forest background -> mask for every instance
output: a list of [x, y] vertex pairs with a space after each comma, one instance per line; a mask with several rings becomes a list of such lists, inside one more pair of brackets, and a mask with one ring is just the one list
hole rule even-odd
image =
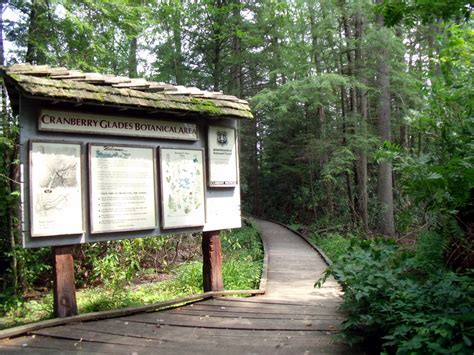
[[[376, 235], [389, 236], [400, 244], [413, 245], [422, 240], [426, 250], [437, 250], [442, 265], [450, 270], [464, 271], [473, 267], [473, 221], [474, 173], [473, 165], [474, 43], [471, 15], [473, 8], [468, 0], [436, 1], [299, 0], [285, 1], [206, 0], [198, 1], [179, 0], [159, 1], [133, 0], [98, 1], [82, 0], [1, 0], [0, 64], [27, 62], [154, 80], [232, 94], [250, 101], [256, 119], [240, 122], [242, 209], [249, 214], [278, 220], [327, 239], [333, 235], [370, 239]], [[3, 90], [0, 147], [0, 234], [1, 268], [12, 271], [2, 278], [3, 287], [26, 288], [28, 283], [17, 268], [38, 258], [18, 251], [19, 237], [15, 231], [18, 198], [17, 173], [17, 120], [9, 111]]]

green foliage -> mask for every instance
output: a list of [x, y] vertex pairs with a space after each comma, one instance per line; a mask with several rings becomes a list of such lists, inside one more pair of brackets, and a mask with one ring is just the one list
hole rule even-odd
[[35, 322], [39, 320], [52, 318], [53, 314], [53, 298], [52, 294], [49, 294], [44, 297], [27, 301], [27, 302], [19, 297], [10, 297], [4, 301], [5, 300], [0, 300], [2, 307], [0, 310], [0, 329], [2, 329], [27, 323]]
[[222, 242], [222, 247], [224, 256], [223, 271], [224, 287], [229, 290], [258, 289], [262, 270], [262, 264], [264, 255], [262, 242], [256, 227], [250, 220], [244, 220], [242, 228], [228, 232], [223, 232], [221, 236]]
[[22, 285], [25, 290], [31, 290], [35, 284], [44, 284], [46, 280], [52, 280], [52, 263], [51, 248], [25, 249], [21, 247], [17, 247], [12, 254], [16, 257], [18, 263], [22, 265], [21, 272], [21, 279]]
[[187, 263], [179, 266], [176, 271], [176, 277], [175, 281], [177, 290], [184, 293], [193, 294], [199, 293], [203, 292], [203, 277], [202, 271], [203, 267], [202, 262], [198, 261]]
[[259, 261], [244, 260], [234, 257], [226, 259], [223, 265], [223, 272], [224, 286], [226, 290], [241, 290], [258, 289], [260, 280], [262, 263]]
[[9, 270], [10, 272], [4, 272], [0, 273], [0, 280], [3, 284], [3, 288], [15, 292], [14, 288], [18, 287], [18, 280], [15, 279], [15, 274], [11, 268], [12, 262], [15, 258], [15, 254], [21, 252], [16, 250], [15, 246], [18, 242], [19, 237], [15, 227], [18, 223], [18, 219], [15, 213], [19, 205], [19, 188], [17, 178], [15, 172], [18, 167], [17, 150], [17, 141], [19, 129], [16, 117], [7, 112], [3, 111], [0, 114], [0, 270]]
[[[259, 235], [254, 225], [247, 223], [241, 228], [236, 230], [226, 231], [222, 231], [221, 236], [222, 250], [224, 258], [223, 263], [223, 273], [224, 289], [229, 290], [257, 289], [259, 285], [263, 256], [263, 249]], [[202, 292], [202, 262], [195, 261], [195, 262], [183, 264], [176, 271], [176, 287], [181, 291], [191, 293], [197, 293]]]
[[310, 237], [311, 240], [319, 247], [320, 247], [329, 258], [332, 261], [338, 260], [341, 256], [345, 255], [349, 249], [353, 240], [358, 239], [358, 238], [352, 235], [344, 235], [337, 233], [328, 233], [323, 236], [318, 236], [314, 235]]
[[[257, 120], [261, 120], [264, 131], [262, 144], [265, 148], [260, 173], [260, 193], [264, 198], [256, 202], [263, 205], [266, 216], [285, 222], [309, 223], [316, 218], [321, 218], [327, 212], [328, 184], [335, 187], [330, 197], [338, 210], [334, 211], [338, 215], [349, 212], [344, 205], [343, 198], [344, 188], [341, 184], [346, 174], [352, 175], [355, 158], [354, 150], [371, 144], [365, 139], [351, 134], [347, 134], [347, 144], [342, 144], [341, 135], [336, 126], [329, 123], [341, 119], [340, 112], [326, 109], [338, 103], [340, 90], [356, 90], [362, 86], [344, 75], [332, 73], [306, 76], [298, 72], [301, 76], [278, 87], [264, 90], [253, 97], [252, 103]], [[352, 117], [350, 124], [356, 125], [357, 118], [355, 116], [352, 123]], [[320, 117], [322, 108], [325, 117]]]
[[246, 221], [243, 226], [239, 229], [228, 231], [223, 231], [221, 234], [221, 240], [224, 257], [232, 257], [238, 259], [249, 261], [259, 261], [263, 260], [263, 248], [258, 231], [252, 223]]
[[[438, 60], [440, 75], [431, 78], [432, 83], [427, 89], [427, 104], [422, 110], [409, 112], [405, 120], [410, 123], [416, 134], [423, 138], [425, 144], [415, 153], [396, 145], [385, 145], [383, 151], [380, 155], [394, 161], [394, 168], [399, 176], [400, 191], [405, 197], [405, 207], [417, 205], [417, 210], [410, 209], [411, 215], [401, 214], [405, 226], [410, 224], [409, 217], [413, 218], [413, 225], [423, 223], [429, 228], [439, 231], [450, 238], [450, 259], [453, 265], [464, 267], [472, 266], [472, 242], [466, 234], [474, 209], [473, 201], [474, 181], [474, 146], [472, 138], [474, 131], [474, 72], [472, 64], [474, 60], [474, 32], [469, 24], [446, 26], [443, 35], [439, 36], [441, 48]], [[463, 232], [456, 224], [464, 228]]]
[[448, 242], [445, 237], [438, 233], [431, 231], [426, 231], [419, 234], [416, 243], [416, 259], [421, 268], [426, 270], [433, 271], [444, 269], [445, 259], [445, 254], [447, 250], [448, 246]]
[[474, 335], [474, 291], [473, 272], [468, 272], [464, 275], [459, 275], [441, 268], [434, 268], [430, 259], [434, 254], [426, 250], [428, 244], [432, 246], [438, 236], [426, 235], [416, 254], [404, 251], [392, 241], [378, 240], [354, 242], [344, 255], [335, 262], [327, 271], [324, 279], [319, 280], [319, 285], [331, 274], [343, 285], [344, 292], [342, 308], [348, 316], [343, 325], [344, 336], [352, 343], [377, 344], [387, 351], [403, 354], [408, 353], [472, 353], [474, 348], [471, 340]]
[[440, 39], [443, 43], [443, 48], [440, 55], [440, 63], [443, 76], [435, 79], [430, 94], [429, 106], [421, 113], [411, 118], [413, 124], [416, 129], [426, 135], [428, 142], [432, 144], [430, 150], [418, 156], [410, 156], [400, 159], [398, 168], [402, 174], [404, 188], [417, 202], [424, 201], [432, 212], [442, 214], [456, 213], [460, 206], [464, 206], [469, 198], [470, 191], [474, 186], [474, 145], [472, 139], [474, 128], [474, 71], [472, 64], [474, 57], [474, 33], [469, 26], [452, 26], [447, 29], [445, 37]]
[[382, 13], [388, 26], [393, 26], [398, 24], [403, 21], [411, 25], [415, 25], [420, 20], [426, 23], [430, 23], [440, 19], [447, 20], [454, 17], [469, 19], [472, 8], [472, 2], [469, 0], [451, 0], [447, 1], [431, 0], [417, 0], [409, 1], [387, 0], [382, 2], [378, 6], [377, 10]]

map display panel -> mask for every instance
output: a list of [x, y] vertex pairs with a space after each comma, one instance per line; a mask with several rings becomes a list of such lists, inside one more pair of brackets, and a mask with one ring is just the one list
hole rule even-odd
[[78, 234], [84, 232], [83, 223], [82, 185], [81, 176], [81, 158], [82, 144], [39, 141], [30, 141], [30, 225], [32, 237]]
[[162, 205], [162, 225], [163, 229], [181, 228], [185, 227], [202, 226], [205, 224], [204, 170], [203, 157], [203, 150], [160, 148], [161, 195]]

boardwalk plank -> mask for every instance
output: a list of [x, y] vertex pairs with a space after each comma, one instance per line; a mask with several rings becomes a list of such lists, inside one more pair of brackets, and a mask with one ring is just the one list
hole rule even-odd
[[313, 301], [313, 303], [304, 305], [297, 304], [293, 305], [286, 303], [281, 303], [277, 300], [267, 298], [264, 303], [259, 301], [260, 300], [251, 301], [239, 304], [240, 303], [213, 303], [217, 300], [210, 300], [203, 305], [203, 307], [219, 307], [223, 309], [228, 309], [232, 311], [232, 308], [246, 308], [250, 312], [266, 311], [271, 312], [293, 313], [302, 314], [340, 314], [339, 308], [340, 304], [340, 301], [322, 299], [318, 301]]
[[[245, 338], [251, 337], [260, 338], [276, 338], [280, 339], [295, 338], [313, 338], [320, 342], [327, 338], [327, 331], [300, 330], [284, 331], [256, 330], [226, 329], [212, 329], [188, 327], [170, 326], [165, 325], [158, 327], [153, 324], [135, 322], [118, 319], [111, 319], [98, 322], [91, 322], [74, 324], [69, 326], [71, 333], [74, 329], [93, 330], [99, 332], [129, 336], [158, 339], [163, 340], [188, 341], [192, 338], [216, 338], [214, 337]], [[327, 343], [332, 343], [332, 340]]]
[[60, 327], [56, 327], [41, 329], [33, 332], [33, 334], [77, 341], [85, 341], [105, 343], [111, 344], [144, 347], [155, 347], [163, 343], [162, 341], [148, 338], [144, 340], [138, 338], [112, 334], [103, 333], [92, 330], [72, 329], [66, 326], [62, 326]]
[[[50, 354], [54, 352], [55, 355], [59, 349], [68, 353], [78, 353], [84, 351], [90, 353], [99, 353], [97, 354], [109, 353], [113, 354], [120, 353], [128, 353], [130, 354], [140, 349], [145, 349], [142, 347], [122, 345], [118, 346], [114, 344], [101, 343], [84, 341], [66, 341], [62, 338], [56, 338], [36, 335], [21, 338], [11, 339], [1, 344], [13, 348], [20, 348], [24, 350], [32, 350], [33, 352]], [[0, 353], [2, 353], [1, 348], [0, 349]]]
[[63, 350], [52, 348], [38, 348], [34, 347], [32, 348], [28, 347], [4, 345], [0, 344], [0, 354], [15, 354], [19, 353], [24, 354], [47, 355], [56, 354], [62, 355], [63, 354], [71, 355], [80, 354], [84, 354], [84, 352], [80, 351]]
[[254, 303], [247, 303], [242, 305], [228, 304], [230, 303], [214, 304], [208, 303], [194, 304], [193, 307], [179, 308], [178, 309], [196, 310], [203, 311], [207, 310], [212, 311], [220, 311], [224, 312], [228, 311], [233, 312], [239, 312], [251, 314], [259, 313], [266, 314], [271, 314], [276, 313], [284, 315], [315, 315], [313, 316], [324, 315], [331, 316], [337, 313], [338, 306], [337, 304], [332, 307], [328, 305], [324, 306], [323, 305], [306, 307], [295, 307], [284, 305], [275, 305], [273, 306], [269, 304], [253, 302]]
[[41, 337], [35, 337], [35, 342], [26, 346], [22, 344], [9, 344], [6, 349], [16, 352], [38, 353], [42, 354], [61, 353], [71, 354], [98, 353], [115, 353], [119, 354], [126, 353], [136, 353], [140, 354], [149, 353], [177, 354], [196, 353], [216, 353], [216, 348], [223, 352], [235, 354], [252, 353], [264, 354], [298, 352], [298, 353], [311, 352], [311, 349], [319, 349], [318, 353], [337, 353], [340, 346], [336, 343], [327, 341], [327, 337], [294, 337], [289, 336], [267, 337], [247, 337], [247, 342], [243, 342], [242, 338], [213, 336], [209, 333], [209, 337], [201, 337], [198, 341], [190, 342], [183, 341], [183, 336], [177, 337], [173, 340], [161, 342], [157, 345], [145, 341], [143, 346], [131, 346], [106, 344], [88, 341], [68, 341], [64, 339], [59, 343], [60, 339]]
[[47, 354], [51, 353], [80, 354], [98, 353], [139, 354], [239, 354], [353, 354], [357, 351], [335, 341], [343, 316], [338, 310], [342, 294], [339, 286], [332, 278], [321, 288], [314, 288], [315, 281], [324, 274], [326, 263], [308, 244], [295, 234], [276, 224], [263, 221], [256, 221], [266, 242], [269, 259], [266, 295], [246, 298], [225, 297], [207, 300], [165, 311], [136, 314], [119, 318], [70, 324], [62, 326], [41, 329], [34, 332], [35, 336], [25, 336], [0, 342], [0, 353]]
[[[233, 304], [245, 307], [285, 307], [297, 310], [310, 310], [314, 309], [314, 304], [287, 301], [285, 300], [274, 300], [267, 297], [259, 296], [260, 297], [238, 298], [225, 298], [211, 299], [206, 301], [205, 304], [214, 305], [219, 305], [224, 306]], [[338, 306], [340, 305], [340, 299], [328, 298], [326, 299], [322, 299], [321, 302]], [[202, 303], [194, 303], [197, 304], [204, 304]], [[324, 303], [319, 303], [322, 305]]]
[[188, 315], [198, 316], [225, 317], [232, 318], [269, 319], [285, 321], [287, 319], [335, 319], [340, 320], [344, 318], [342, 316], [336, 317], [332, 314], [328, 314], [324, 315], [320, 314], [294, 314], [288, 313], [284, 314], [275, 312], [247, 312], [243, 310], [221, 309], [211, 310], [213, 309], [195, 309], [185, 308], [181, 310], [168, 311], [169, 314]]
[[303, 330], [307, 329], [316, 330], [337, 330], [341, 322], [336, 319], [317, 319], [311, 320], [287, 319], [283, 322], [276, 322], [270, 319], [233, 318], [215, 316], [211, 317], [204, 317], [176, 314], [171, 314], [167, 312], [160, 313], [137, 314], [126, 318], [136, 322], [166, 325], [199, 327], [208, 328], [246, 329], [289, 330]]

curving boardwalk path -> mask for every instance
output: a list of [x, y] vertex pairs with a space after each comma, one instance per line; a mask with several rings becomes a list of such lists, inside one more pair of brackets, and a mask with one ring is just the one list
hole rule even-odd
[[0, 341], [0, 353], [69, 354], [102, 353], [125, 354], [324, 354], [348, 354], [354, 352], [334, 339], [342, 318], [337, 310], [340, 299], [340, 289], [334, 281], [328, 281], [322, 289], [314, 289], [313, 284], [324, 272], [326, 265], [320, 256], [303, 240], [295, 234], [274, 223], [257, 220], [266, 245], [269, 259], [268, 268], [267, 291], [265, 295], [247, 298], [219, 298], [198, 302], [185, 306], [164, 311], [137, 314], [123, 317], [96, 321], [75, 323], [33, 331], [30, 335]]

